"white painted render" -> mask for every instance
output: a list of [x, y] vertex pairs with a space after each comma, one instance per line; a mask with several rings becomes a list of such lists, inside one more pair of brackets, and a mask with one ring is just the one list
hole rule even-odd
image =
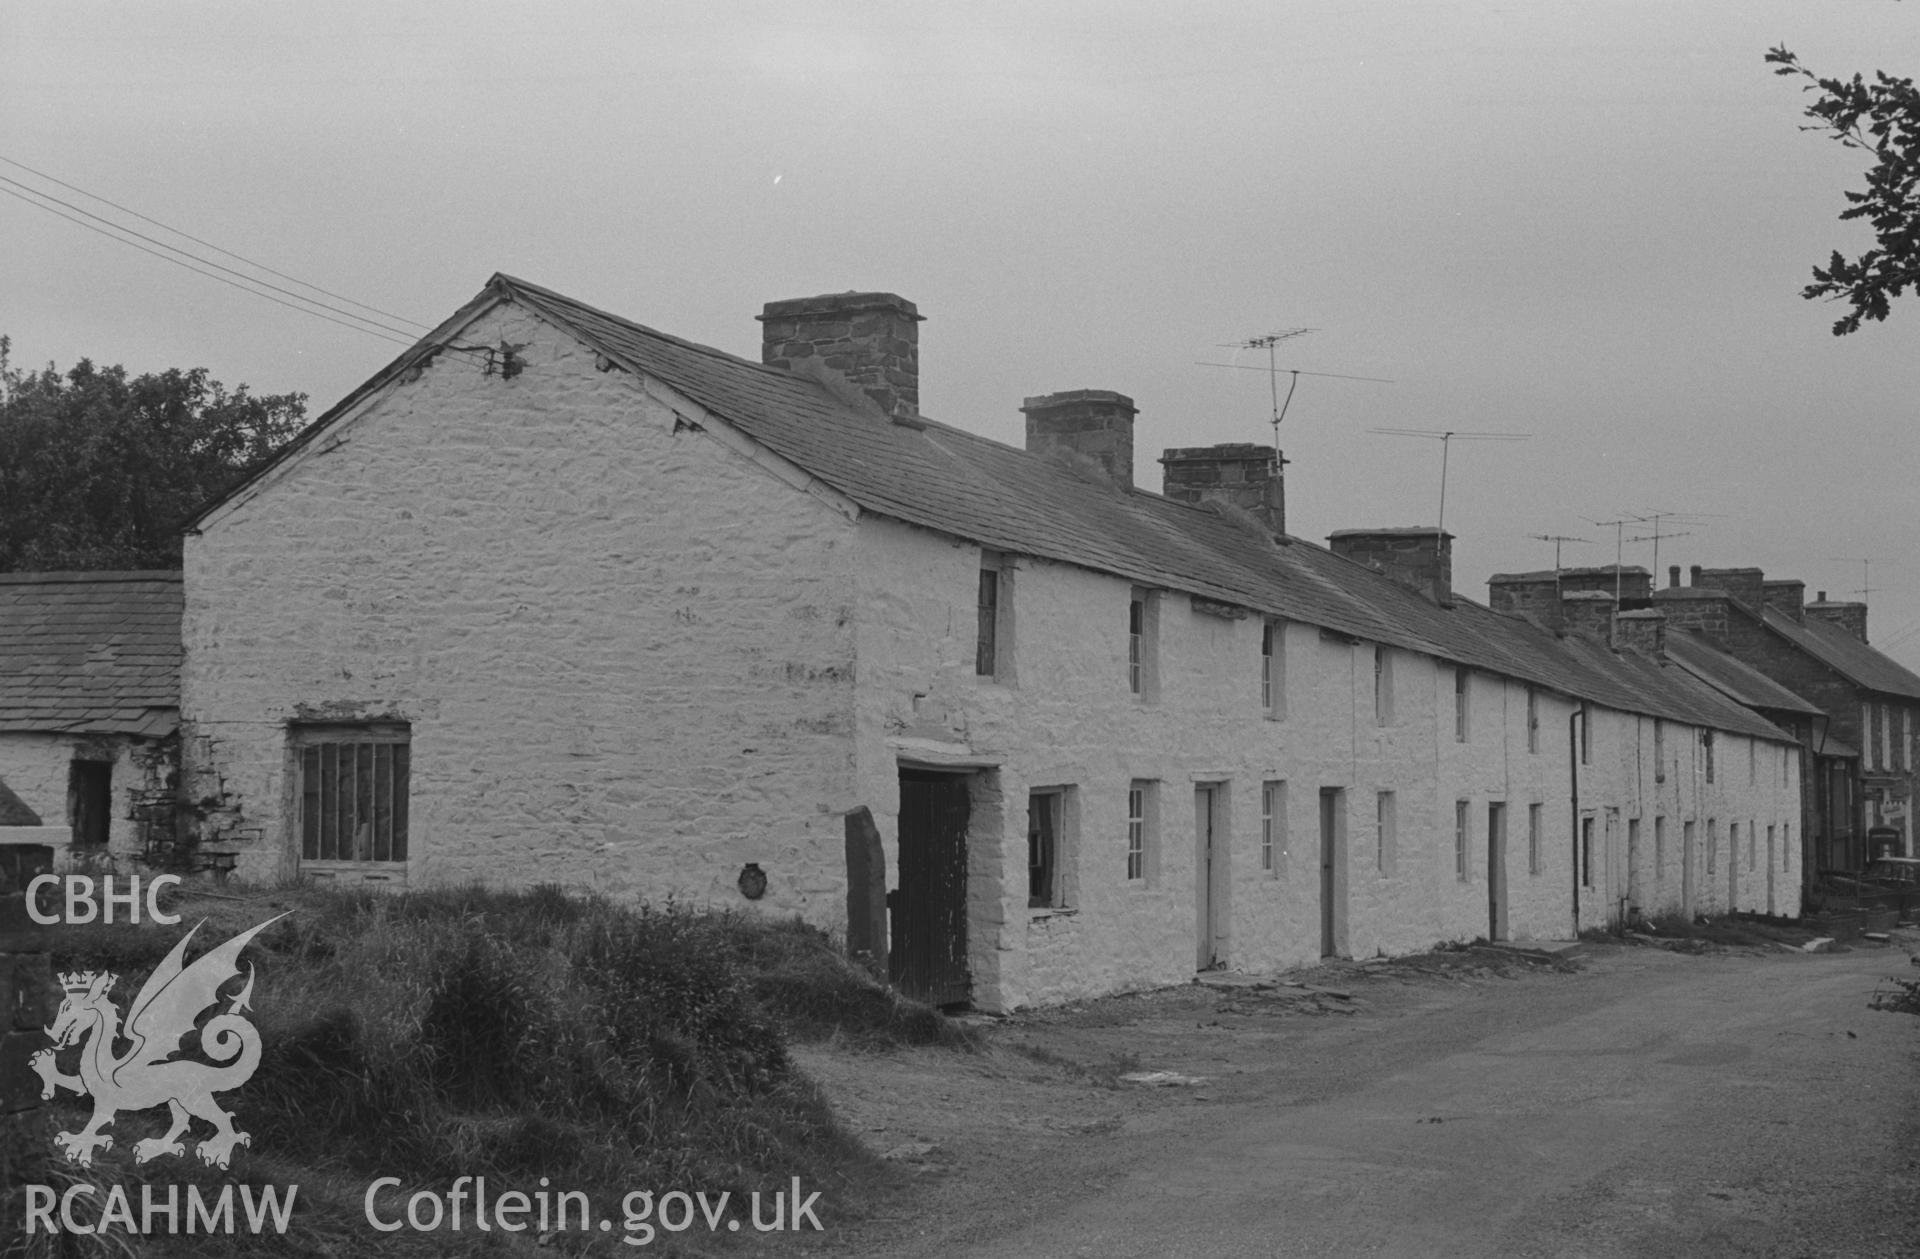
[[833, 922], [843, 915], [842, 811], [849, 807], [853, 700], [851, 521], [817, 496], [797, 491], [684, 418], [623, 370], [600, 371], [591, 350], [509, 306], [486, 313], [457, 335], [463, 345], [518, 343], [526, 372], [508, 381], [475, 356], [448, 352], [329, 432], [250, 493], [214, 514], [187, 544], [183, 716], [195, 789], [224, 796], [233, 808], [221, 835], [240, 847], [239, 874], [257, 879], [291, 875], [298, 865], [287, 729], [296, 721], [389, 718], [411, 723], [410, 881], [590, 884], [616, 895], [736, 905], [741, 867], [754, 861], [770, 874], [765, 907]]
[[[191, 791], [219, 801], [212, 837], [238, 848], [243, 878], [289, 877], [300, 868], [289, 726], [305, 721], [395, 719], [411, 725], [410, 882], [574, 883], [625, 896], [743, 907], [736, 877], [752, 861], [769, 876], [764, 909], [845, 927], [844, 815], [871, 807], [896, 877], [900, 766], [933, 766], [975, 775], [969, 839], [969, 959], [976, 1005], [1001, 1010], [1187, 980], [1207, 945], [1232, 967], [1266, 972], [1322, 956], [1320, 792], [1340, 790], [1332, 951], [1362, 957], [1489, 935], [1488, 806], [1506, 804], [1506, 935], [1566, 938], [1574, 923], [1573, 699], [1539, 691], [1535, 750], [1529, 747], [1527, 686], [1483, 673], [1469, 676], [1467, 739], [1456, 740], [1454, 666], [1414, 652], [1386, 648], [1387, 703], [1375, 705], [1375, 647], [1284, 622], [1284, 702], [1261, 706], [1261, 617], [1209, 614], [1177, 591], [1151, 591], [1153, 655], [1144, 697], [1128, 688], [1128, 579], [1024, 556], [1005, 559], [1000, 675], [975, 675], [979, 546], [851, 509], [658, 382], [636, 379], [520, 308], [487, 310], [455, 336], [465, 346], [515, 344], [526, 371], [506, 380], [475, 356], [450, 352], [375, 397], [208, 520], [187, 546], [183, 714]], [[1625, 819], [1653, 814], [1761, 828], [1797, 824], [1798, 780], [1747, 780], [1744, 740], [1722, 734], [1715, 784], [1689, 779], [1698, 732], [1668, 723], [1669, 782], [1653, 783], [1651, 719], [1597, 710], [1592, 765], [1579, 767], [1579, 809], [1624, 819], [1581, 903], [1580, 926], [1599, 925], [1626, 894]], [[1027, 905], [1027, 797], [1042, 788], [1064, 792], [1066, 904], [1037, 910]], [[1213, 791], [1220, 848], [1214, 939], [1200, 940], [1196, 791]], [[1734, 876], [1741, 908], [1764, 908], [1766, 869], [1705, 877], [1702, 853], [1693, 908], [1724, 906]], [[1126, 878], [1128, 788], [1148, 784], [1146, 877]], [[1261, 867], [1263, 783], [1286, 784], [1272, 870]], [[1649, 901], [1677, 903], [1678, 830]], [[1394, 843], [1383, 855], [1376, 820], [1378, 793], [1393, 793]], [[1465, 875], [1456, 867], [1455, 808], [1467, 801]], [[1780, 911], [1796, 912], [1798, 869], [1782, 869]], [[1539, 866], [1529, 861], [1529, 806], [1541, 806]], [[1776, 765], [1788, 745], [1763, 742], [1756, 763]]]
[[[156, 746], [152, 741], [127, 737], [24, 732], [0, 732], [0, 777], [20, 800], [39, 815], [44, 828], [56, 828], [63, 837], [55, 852], [56, 860], [64, 867], [72, 864], [111, 862], [114, 868], [135, 869], [134, 856], [142, 850], [142, 838], [133, 811], [135, 793], [164, 786], [164, 767], [150, 755]], [[74, 759], [111, 763], [111, 807], [106, 852], [102, 853], [70, 848], [69, 774]]]

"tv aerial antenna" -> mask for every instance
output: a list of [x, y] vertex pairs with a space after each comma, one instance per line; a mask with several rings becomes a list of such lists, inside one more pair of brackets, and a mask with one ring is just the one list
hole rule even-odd
[[[1279, 429], [1302, 375], [1378, 383], [1394, 383], [1387, 379], [1278, 367], [1275, 347], [1281, 343], [1319, 330], [1311, 327], [1296, 327], [1234, 343], [1224, 343], [1219, 347], [1237, 350], [1267, 350], [1269, 362], [1265, 368], [1235, 362], [1221, 363], [1196, 360], [1197, 365], [1230, 369], [1265, 371], [1269, 375], [1272, 406], [1271, 421], [1274, 448], [1277, 455], [1280, 449]], [[1290, 375], [1290, 384], [1283, 400], [1277, 388], [1278, 375], [1284, 371]]]
[[1858, 563], [1862, 564], [1862, 588], [1847, 593], [1858, 594], [1863, 601], [1871, 602], [1871, 596], [1878, 588], [1871, 587], [1870, 570], [1872, 562], [1887, 562], [1879, 557], [1866, 557], [1851, 556], [1847, 557], [1828, 557], [1830, 562]]
[[[1652, 541], [1653, 547], [1651, 569], [1651, 580], [1657, 585], [1659, 578], [1659, 544], [1662, 539], [1690, 536], [1702, 528], [1706, 520], [1721, 517], [1722, 513], [1677, 512], [1658, 510], [1651, 510], [1628, 518], [1638, 524], [1651, 523], [1651, 532], [1625, 541], [1633, 543]], [[1679, 532], [1662, 532], [1661, 523], [1664, 519], [1693, 527]]]
[[1589, 543], [1589, 539], [1567, 535], [1526, 535], [1531, 539], [1554, 543], [1555, 549], [1554, 571], [1557, 578], [1562, 567], [1561, 558], [1561, 548], [1563, 543], [1575, 543], [1584, 544]]
[[1522, 441], [1530, 439], [1532, 435], [1502, 432], [1473, 432], [1454, 430], [1417, 430], [1393, 428], [1374, 428], [1366, 431], [1375, 434], [1440, 440], [1442, 452], [1438, 528], [1443, 532], [1450, 444], [1453, 440], [1472, 441]]

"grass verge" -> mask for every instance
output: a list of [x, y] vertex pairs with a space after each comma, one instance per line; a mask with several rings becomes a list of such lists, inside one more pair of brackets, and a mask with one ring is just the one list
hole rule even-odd
[[[132, 1238], [118, 1228], [85, 1239], [50, 1237], [39, 1253], [274, 1254], [511, 1254], [542, 1247], [602, 1252], [625, 1236], [622, 1199], [634, 1191], [730, 1194], [732, 1217], [746, 1221], [750, 1194], [790, 1190], [794, 1177], [822, 1196], [816, 1211], [826, 1227], [855, 1214], [887, 1173], [844, 1131], [786, 1053], [787, 1037], [841, 1038], [875, 1046], [970, 1043], [936, 1011], [904, 1000], [838, 954], [826, 934], [805, 926], [675, 908], [631, 908], [549, 887], [517, 892], [465, 888], [394, 895], [293, 888], [246, 895], [187, 895], [174, 910], [197, 928], [189, 958], [277, 914], [288, 914], [258, 935], [241, 960], [256, 970], [251, 1006], [264, 1051], [252, 1079], [218, 1099], [252, 1137], [224, 1173], [193, 1158], [192, 1141], [210, 1133], [197, 1121], [184, 1156], [134, 1162], [133, 1142], [164, 1130], [166, 1110], [124, 1111], [109, 1129], [116, 1141], [88, 1170], [49, 1157], [45, 1184], [94, 1183], [93, 1218], [112, 1185], [122, 1186], [139, 1219], [144, 1185], [164, 1202], [170, 1185], [214, 1199], [227, 1185], [300, 1185], [287, 1233], [264, 1242], [248, 1235]], [[416, 1189], [445, 1199], [455, 1177], [487, 1177], [491, 1193], [581, 1192], [594, 1207], [593, 1227], [508, 1232], [465, 1229], [375, 1231], [364, 1215], [368, 1185], [389, 1175], [402, 1181], [379, 1201], [385, 1219], [401, 1218]], [[116, 971], [120, 1011], [186, 927], [65, 927], [57, 941], [56, 968]], [[682, 1235], [654, 1230], [653, 1251], [711, 1246], [703, 1219]], [[90, 1105], [65, 1093], [49, 1109], [54, 1126], [77, 1131]], [[60, 1066], [74, 1071], [79, 1051], [66, 1050]]]

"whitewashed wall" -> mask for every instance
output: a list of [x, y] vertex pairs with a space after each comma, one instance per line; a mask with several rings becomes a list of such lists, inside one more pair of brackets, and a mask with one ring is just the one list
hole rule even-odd
[[[978, 1001], [1001, 1008], [1180, 981], [1192, 973], [1196, 951], [1195, 786], [1205, 781], [1223, 789], [1230, 840], [1228, 962], [1255, 972], [1313, 962], [1321, 955], [1319, 816], [1321, 788], [1343, 789], [1345, 850], [1338, 868], [1336, 951], [1365, 957], [1490, 935], [1488, 805], [1506, 805], [1506, 936], [1563, 939], [1572, 933], [1576, 835], [1572, 810], [1573, 700], [1539, 691], [1535, 747], [1529, 749], [1527, 686], [1485, 673], [1470, 673], [1468, 739], [1456, 739], [1453, 666], [1413, 652], [1388, 649], [1391, 701], [1384, 721], [1375, 714], [1373, 643], [1354, 643], [1297, 623], [1284, 626], [1286, 706], [1277, 720], [1259, 706], [1260, 618], [1230, 620], [1194, 611], [1185, 595], [1162, 594], [1158, 618], [1158, 698], [1141, 701], [1126, 686], [1128, 582], [1063, 565], [1023, 559], [1007, 578], [1009, 677], [982, 679], [974, 673], [978, 547], [910, 526], [869, 519], [861, 528], [857, 799], [873, 807], [885, 837], [896, 834], [898, 764], [931, 751], [988, 768], [1000, 790], [994, 851], [969, 851], [976, 885], [971, 951]], [[1652, 801], [1631, 737], [1651, 720], [1594, 709], [1594, 764], [1580, 767], [1580, 807], [1600, 819], [1617, 810], [1616, 851], [1597, 829], [1596, 887], [1583, 893], [1583, 924], [1604, 923], [1626, 874], [1625, 818], [1646, 816]], [[1068, 911], [1028, 909], [1025, 898], [1025, 810], [1028, 791], [1064, 787], [1072, 792]], [[1798, 784], [1778, 785], [1781, 745], [1762, 743], [1755, 764], [1774, 770], [1747, 786], [1746, 739], [1720, 735], [1719, 756], [1733, 759], [1698, 805], [1719, 818], [1761, 827], [1790, 825]], [[1125, 878], [1126, 792], [1135, 779], [1157, 784], [1156, 844], [1144, 883]], [[1260, 868], [1262, 786], [1286, 783], [1284, 824], [1274, 870]], [[1395, 825], [1384, 854], [1376, 821], [1378, 792], [1393, 792]], [[1467, 801], [1465, 876], [1456, 861], [1455, 808]], [[1717, 903], [1702, 871], [1699, 905], [1726, 904], [1724, 854]], [[1675, 750], [1696, 739], [1692, 729], [1668, 723]], [[1530, 806], [1542, 821], [1536, 862], [1529, 839]], [[1765, 871], [1746, 872], [1743, 885], [1764, 890]], [[1653, 834], [1642, 835], [1650, 867]], [[1776, 862], [1786, 840], [1776, 828]]]
[[[1705, 746], [1700, 728], [1669, 721], [1657, 737], [1654, 719], [1614, 713], [1595, 713], [1593, 764], [1582, 768], [1582, 813], [1596, 818], [1597, 854], [1593, 888], [1583, 888], [1582, 925], [1617, 921], [1624, 901], [1649, 917], [1741, 911], [1799, 916], [1799, 863], [1800, 787], [1798, 760], [1791, 745], [1724, 733], [1714, 734], [1714, 777], [1707, 781]], [[1686, 827], [1694, 827], [1689, 881]], [[1630, 822], [1639, 821], [1639, 844], [1631, 845]], [[1768, 828], [1773, 830], [1773, 852], [1768, 856]], [[1607, 809], [1616, 810], [1610, 833]], [[1739, 850], [1731, 852], [1737, 825]]]
[[757, 861], [770, 878], [764, 907], [832, 921], [843, 912], [842, 817], [851, 770], [853, 611], [845, 557], [853, 536], [851, 520], [676, 417], [622, 370], [599, 371], [593, 353], [518, 308], [489, 312], [457, 337], [465, 345], [519, 344], [525, 370], [509, 381], [472, 356], [450, 352], [325, 435], [256, 491], [217, 512], [186, 548], [184, 713], [194, 788], [225, 799], [219, 834], [240, 841], [243, 877], [283, 877], [297, 864], [286, 728], [297, 720], [397, 718], [412, 724], [411, 884], [476, 880], [588, 884], [616, 894], [738, 905], [741, 865]]
[[[165, 766], [154, 761], [155, 742], [121, 736], [78, 736], [69, 734], [0, 732], [0, 777], [27, 806], [38, 814], [44, 827], [56, 827], [69, 836], [71, 824], [68, 794], [70, 766], [76, 757], [111, 762], [111, 802], [107, 849], [104, 854], [86, 854], [95, 863], [105, 859], [114, 869], [137, 870], [133, 857], [143, 849], [139, 825], [132, 817], [133, 794], [164, 786]], [[63, 839], [55, 860], [69, 864], [75, 855]]]
[[[1320, 790], [1343, 791], [1334, 951], [1362, 957], [1489, 935], [1488, 805], [1506, 804], [1507, 936], [1564, 937], [1574, 930], [1569, 698], [1538, 695], [1538, 750], [1528, 749], [1526, 686], [1472, 673], [1468, 739], [1455, 739], [1453, 665], [1389, 649], [1390, 713], [1375, 712], [1373, 646], [1286, 623], [1284, 712], [1260, 707], [1260, 618], [1207, 615], [1179, 593], [1158, 594], [1156, 687], [1146, 700], [1128, 691], [1128, 581], [1065, 565], [1019, 558], [1008, 572], [1004, 677], [974, 675], [979, 547], [909, 525], [846, 514], [687, 415], [536, 318], [506, 307], [459, 334], [466, 345], [517, 343], [526, 370], [510, 381], [455, 353], [365, 406], [188, 540], [184, 705], [191, 790], [217, 802], [214, 830], [240, 847], [243, 877], [282, 877], [297, 868], [287, 727], [296, 721], [392, 718], [412, 723], [411, 881], [580, 882], [622, 895], [737, 906], [740, 865], [756, 861], [770, 877], [765, 907], [844, 927], [843, 815], [872, 807], [897, 877], [898, 772], [902, 761], [974, 766], [982, 776], [970, 845], [970, 958], [977, 1004], [997, 1010], [1187, 980], [1197, 962], [1195, 789], [1217, 789], [1228, 869], [1220, 893], [1228, 964], [1262, 972], [1317, 961], [1321, 953]], [[1626, 894], [1625, 820], [1661, 809], [1716, 823], [1722, 850], [1711, 879], [1699, 852], [1694, 907], [1726, 904], [1728, 825], [1742, 823], [1739, 906], [1764, 907], [1765, 870], [1746, 870], [1744, 831], [1796, 822], [1797, 783], [1746, 774], [1745, 741], [1723, 736], [1711, 790], [1679, 762], [1653, 786], [1650, 720], [1595, 710], [1595, 764], [1581, 767], [1580, 808], [1622, 819], [1582, 905], [1585, 926]], [[1042, 787], [1069, 790], [1065, 909], [1030, 910], [1026, 898], [1026, 798]], [[1126, 879], [1126, 793], [1137, 779], [1154, 784], [1146, 879]], [[1260, 865], [1262, 785], [1287, 784], [1274, 869]], [[1679, 822], [1672, 823], [1665, 871], [1647, 877], [1650, 905], [1678, 886]], [[1396, 833], [1384, 854], [1375, 821], [1378, 792], [1394, 793]], [[1455, 807], [1469, 805], [1464, 875], [1456, 863]], [[1538, 867], [1529, 858], [1529, 805], [1543, 814]], [[1669, 726], [1670, 756], [1698, 743], [1691, 730]], [[1782, 904], [1799, 872], [1775, 872]]]

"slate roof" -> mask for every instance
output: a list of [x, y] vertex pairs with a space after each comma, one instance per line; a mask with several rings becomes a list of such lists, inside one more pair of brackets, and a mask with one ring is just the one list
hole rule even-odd
[[1842, 628], [1811, 615], [1802, 623], [1769, 606], [1762, 611], [1764, 625], [1859, 686], [1872, 691], [1920, 699], [1920, 677]]
[[[500, 299], [525, 305], [625, 368], [670, 387], [870, 512], [972, 541], [992, 549], [1074, 564], [1146, 585], [1198, 595], [1444, 659], [1628, 710], [1779, 740], [1780, 730], [1683, 671], [1552, 633], [1460, 598], [1451, 610], [1322, 547], [1296, 539], [1282, 545], [1224, 513], [1111, 483], [1062, 463], [925, 418], [910, 426], [842, 401], [815, 380], [673, 337], [512, 277], [496, 274], [482, 292], [433, 333], [310, 425], [274, 462], [288, 457], [365, 398], [436, 350], [475, 315]], [[263, 468], [227, 498], [244, 491], [267, 470]]]
[[1755, 709], [1790, 712], [1817, 717], [1823, 710], [1713, 645], [1695, 631], [1669, 630], [1666, 639], [1666, 649], [1670, 658], [1739, 702]]
[[178, 571], [0, 573], [0, 731], [163, 736], [177, 729], [181, 659], [182, 578]]

